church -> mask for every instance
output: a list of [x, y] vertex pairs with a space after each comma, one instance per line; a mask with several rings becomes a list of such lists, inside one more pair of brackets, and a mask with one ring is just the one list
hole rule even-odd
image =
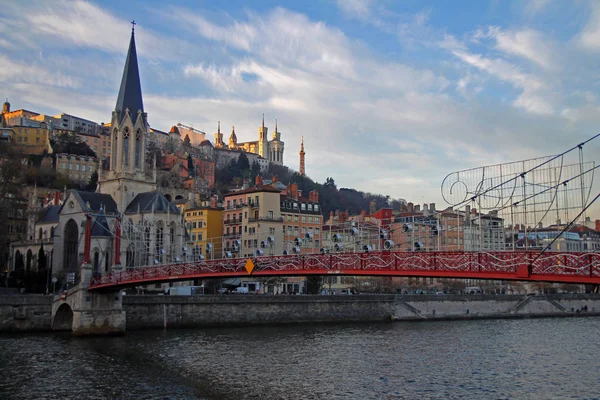
[[258, 130], [258, 141], [240, 142], [238, 143], [234, 125], [232, 131], [229, 137], [227, 145], [223, 140], [223, 134], [221, 131], [219, 122], [217, 131], [215, 134], [215, 149], [243, 151], [247, 153], [253, 153], [267, 160], [271, 163], [278, 165], [283, 165], [284, 142], [281, 139], [281, 134], [278, 130], [276, 120], [275, 127], [271, 140], [268, 139], [268, 129], [265, 125], [263, 114], [262, 124]]
[[[91, 263], [95, 274], [103, 273], [141, 266], [191, 260], [193, 256], [186, 246], [187, 237], [183, 216], [177, 207], [170, 203], [157, 188], [156, 159], [153, 171], [145, 171], [146, 139], [148, 128], [147, 114], [144, 110], [135, 41], [135, 33], [132, 29], [129, 47], [116, 104], [111, 121], [111, 141], [112, 149], [108, 171], [99, 171], [98, 187], [96, 193], [73, 190], [67, 192], [60, 205], [55, 203], [40, 213], [43, 217], [30, 227], [34, 233], [28, 237], [35, 237], [37, 230], [45, 229], [45, 251], [51, 253], [52, 274], [62, 279], [67, 276], [76, 277], [83, 262]], [[27, 253], [29, 242], [13, 245], [13, 257]], [[91, 243], [85, 244], [86, 230], [91, 232]], [[84, 254], [87, 246], [89, 254]], [[37, 248], [31, 252], [36, 255]]]

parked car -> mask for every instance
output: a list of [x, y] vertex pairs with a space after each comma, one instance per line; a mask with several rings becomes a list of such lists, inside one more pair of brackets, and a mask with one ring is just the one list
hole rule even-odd
[[229, 294], [232, 292], [227, 288], [220, 288], [219, 290], [218, 288], [218, 293], [221, 294]]
[[246, 287], [238, 287], [231, 293], [238, 294], [248, 294], [249, 292], [248, 288]]

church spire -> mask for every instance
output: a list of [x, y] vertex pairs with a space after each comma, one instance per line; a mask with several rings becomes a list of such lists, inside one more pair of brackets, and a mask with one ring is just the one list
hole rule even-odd
[[265, 128], [264, 121], [264, 112], [262, 115], [262, 126], [264, 132], [264, 126]]
[[137, 119], [137, 114], [140, 110], [144, 113], [138, 64], [134, 33], [135, 22], [132, 22], [132, 30], [129, 47], [116, 105], [115, 110], [120, 113], [120, 121], [122, 121], [126, 109], [129, 109], [129, 113], [133, 122]]
[[220, 121], [218, 121], [218, 132], [216, 132], [220, 134]]

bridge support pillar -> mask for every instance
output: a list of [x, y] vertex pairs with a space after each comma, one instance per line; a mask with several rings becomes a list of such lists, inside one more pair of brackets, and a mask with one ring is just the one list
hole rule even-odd
[[77, 336], [96, 335], [121, 335], [125, 333], [126, 321], [126, 314], [122, 307], [122, 294], [121, 290], [109, 292], [98, 292], [94, 291], [90, 292], [88, 290], [92, 275], [92, 265], [85, 263], [81, 268], [81, 279], [79, 285], [69, 290], [64, 299], [59, 296], [55, 299], [53, 306], [53, 328], [57, 319], [64, 320], [64, 318], [57, 314], [66, 312], [67, 307], [62, 305], [67, 303], [72, 313], [72, 333]]

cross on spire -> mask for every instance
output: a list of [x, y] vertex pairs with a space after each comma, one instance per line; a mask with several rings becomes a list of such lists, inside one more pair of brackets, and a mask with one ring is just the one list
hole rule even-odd
[[133, 19], [133, 21], [131, 21], [132, 27], [132, 34], [134, 34], [134, 31], [136, 23]]

